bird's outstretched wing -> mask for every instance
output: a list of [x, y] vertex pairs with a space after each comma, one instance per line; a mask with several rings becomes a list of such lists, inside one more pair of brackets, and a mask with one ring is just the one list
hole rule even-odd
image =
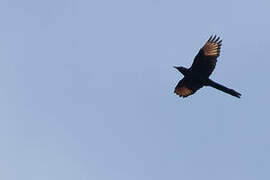
[[190, 70], [197, 73], [201, 73], [199, 74], [204, 77], [209, 77], [213, 71], [215, 67], [217, 60], [220, 54], [220, 50], [222, 43], [221, 45], [222, 40], [220, 40], [220, 38], [216, 36], [211, 36], [205, 44], [200, 50], [198, 54], [196, 56], [190, 69], [192, 69]]
[[187, 77], [184, 77], [183, 79], [179, 81], [179, 82], [175, 88], [174, 93], [175, 93], [181, 97], [186, 97], [193, 94], [199, 89], [204, 85], [199, 82], [197, 82]]

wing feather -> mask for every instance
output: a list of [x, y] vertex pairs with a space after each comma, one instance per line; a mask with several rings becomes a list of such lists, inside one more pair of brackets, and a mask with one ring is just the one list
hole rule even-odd
[[180, 96], [181, 97], [185, 97], [189, 96], [193, 94], [199, 89], [203, 86], [203, 84], [193, 79], [192, 79], [185, 77], [183, 79], [179, 81], [179, 82], [175, 88], [174, 93]]
[[218, 38], [215, 34], [214, 38], [212, 35], [200, 50], [198, 54], [197, 54], [191, 67], [191, 71], [198, 73], [203, 76], [205, 77], [209, 77], [213, 71], [215, 67], [217, 60], [217, 59], [220, 55], [220, 51], [222, 44], [222, 39], [221, 41], [219, 36]]

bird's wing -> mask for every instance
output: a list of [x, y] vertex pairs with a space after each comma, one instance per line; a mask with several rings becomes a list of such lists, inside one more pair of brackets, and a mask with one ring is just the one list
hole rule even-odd
[[222, 43], [221, 45], [222, 40], [220, 40], [220, 38], [216, 36], [211, 36], [205, 44], [200, 50], [199, 52], [196, 56], [191, 67], [191, 71], [193, 71], [199, 73], [203, 76], [205, 77], [209, 77], [211, 73], [212, 73], [214, 69], [218, 58], [220, 54], [220, 50]]
[[175, 93], [181, 97], [186, 97], [193, 94], [204, 85], [200, 83], [195, 81], [195, 80], [190, 79], [190, 78], [185, 77], [181, 80], [180, 80], [175, 88], [174, 93]]

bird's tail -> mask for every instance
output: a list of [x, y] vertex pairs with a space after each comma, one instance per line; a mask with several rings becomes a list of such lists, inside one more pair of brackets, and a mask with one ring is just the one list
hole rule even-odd
[[222, 91], [238, 98], [240, 98], [241, 94], [232, 89], [230, 89], [224, 86], [213, 81], [209, 79], [208, 80], [206, 84], [207, 85]]

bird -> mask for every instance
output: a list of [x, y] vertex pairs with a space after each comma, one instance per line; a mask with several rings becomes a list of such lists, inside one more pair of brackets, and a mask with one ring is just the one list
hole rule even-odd
[[205, 86], [209, 86], [217, 89], [238, 98], [242, 97], [240, 93], [232, 89], [226, 87], [210, 79], [209, 77], [212, 73], [217, 63], [217, 59], [220, 55], [220, 51], [222, 44], [222, 40], [216, 35], [212, 35], [203, 46], [196, 55], [190, 68], [186, 68], [181, 66], [173, 66], [185, 76], [179, 81], [174, 90], [174, 93], [184, 98], [194, 94], [196, 91]]

